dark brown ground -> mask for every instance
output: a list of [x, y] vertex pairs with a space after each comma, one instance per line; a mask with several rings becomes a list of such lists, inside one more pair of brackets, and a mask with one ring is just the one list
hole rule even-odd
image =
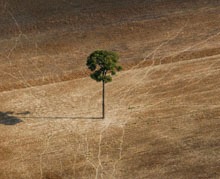
[[[71, 3], [69, 0], [34, 1], [30, 0], [9, 0], [0, 2], [0, 81], [0, 166], [0, 179], [6, 179], [10, 178], [15, 179], [37, 178], [52, 179], [86, 178], [121, 179], [157, 178], [195, 179], [199, 178], [220, 179], [220, 44], [220, 24], [219, 20], [220, 8], [220, 2], [200, 0], [194, 2], [189, 0], [179, 1], [170, 0], [162, 1], [113, 1], [75, 1]], [[98, 119], [101, 113], [101, 84], [92, 81], [89, 77], [85, 65], [86, 58], [94, 49], [104, 49], [117, 51], [120, 55], [124, 71], [120, 73], [106, 86], [107, 94], [107, 116], [105, 120]]]

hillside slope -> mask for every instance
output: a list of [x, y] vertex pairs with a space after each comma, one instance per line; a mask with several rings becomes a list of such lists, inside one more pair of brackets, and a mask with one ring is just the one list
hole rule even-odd
[[[203, 57], [207, 55], [213, 55], [213, 48], [215, 55], [219, 53], [219, 20], [220, 5], [219, 1], [213, 1], [208, 3], [204, 0], [195, 1], [184, 1], [178, 2], [173, 0], [159, 1], [129, 1], [125, 0], [118, 2], [114, 0], [108, 1], [76, 1], [72, 4], [68, 1], [52, 0], [54, 1], [26, 1], [16, 0], [1, 4], [3, 15], [0, 16], [0, 22], [2, 31], [0, 31], [0, 78], [1, 82], [0, 87], [0, 91], [29, 87], [74, 79], [87, 76], [85, 64], [86, 57], [94, 50], [99, 49], [115, 50], [120, 54], [121, 62], [125, 69], [128, 69], [142, 60], [150, 53], [155, 50], [162, 44], [160, 51], [154, 58], [158, 58], [168, 56], [172, 53], [178, 53], [184, 49], [184, 54], [197, 53], [196, 57]], [[205, 52], [204, 49], [208, 51], [200, 55], [201, 51]], [[32, 26], [36, 27], [32, 30]]]
[[[107, 85], [107, 116], [105, 120], [95, 118], [101, 116], [101, 86], [87, 78], [26, 89], [0, 93], [1, 101], [0, 108], [4, 111], [13, 111], [15, 116], [23, 121], [15, 126], [0, 125], [1, 157], [1, 178], [127, 178], [220, 178], [220, 119], [220, 83], [219, 79], [220, 71], [220, 55], [152, 66], [144, 68], [136, 68], [123, 72], [115, 78], [114, 82]], [[30, 112], [22, 115], [26, 111]]]
[[[219, 20], [220, 5], [219, 1], [192, 0], [176, 1], [172, 0], [160, 1], [143, 0], [131, 1], [123, 0], [119, 2], [113, 0], [107, 1], [77, 0], [72, 3], [68, 0], [58, 1], [9, 0], [0, 2], [0, 70], [0, 179], [40, 179], [68, 179], [72, 178], [119, 179], [183, 179], [194, 178], [220, 179], [220, 31]], [[85, 63], [87, 55], [96, 49], [104, 49], [117, 51], [120, 55], [122, 65], [125, 69], [113, 78], [113, 82], [106, 85], [106, 120], [100, 119], [101, 113], [101, 84], [95, 82], [89, 78]]]

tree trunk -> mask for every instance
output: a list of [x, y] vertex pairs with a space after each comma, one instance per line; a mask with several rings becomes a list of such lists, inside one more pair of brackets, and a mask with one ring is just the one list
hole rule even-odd
[[102, 81], [103, 85], [102, 99], [102, 117], [104, 120], [105, 116], [105, 83], [106, 82]]

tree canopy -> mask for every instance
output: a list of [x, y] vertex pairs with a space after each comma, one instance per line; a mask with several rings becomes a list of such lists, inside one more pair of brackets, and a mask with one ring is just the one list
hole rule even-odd
[[122, 68], [121, 66], [117, 64], [118, 62], [119, 57], [117, 53], [111, 51], [101, 50], [97, 50], [92, 53], [91, 53], [87, 59], [87, 66], [93, 73], [90, 75], [92, 79], [93, 79], [99, 82], [103, 81], [104, 83], [111, 82], [112, 80], [112, 76], [116, 74], [116, 71], [120, 71]]

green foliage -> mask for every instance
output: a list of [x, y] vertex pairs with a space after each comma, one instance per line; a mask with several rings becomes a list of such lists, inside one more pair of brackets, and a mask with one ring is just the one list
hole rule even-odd
[[119, 57], [115, 52], [108, 51], [104, 50], [97, 50], [90, 54], [88, 58], [87, 57], [87, 62], [86, 64], [89, 69], [94, 73], [91, 74], [91, 78], [99, 82], [102, 81], [106, 83], [112, 81], [112, 76], [116, 74], [116, 72], [122, 70], [122, 67], [118, 65], [117, 65]]

